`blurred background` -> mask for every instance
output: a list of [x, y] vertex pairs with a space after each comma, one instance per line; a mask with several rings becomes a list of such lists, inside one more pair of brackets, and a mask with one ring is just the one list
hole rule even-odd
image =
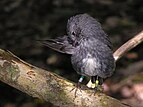
[[[9, 50], [23, 60], [31, 64], [50, 71], [54, 72], [59, 75], [72, 81], [77, 82], [79, 78], [79, 76], [73, 69], [70, 62], [70, 55], [61, 54], [39, 44], [36, 40], [41, 39], [54, 38], [66, 34], [66, 25], [67, 21], [70, 17], [80, 13], [87, 13], [98, 20], [102, 25], [105, 31], [109, 36], [112, 43], [113, 43], [114, 51], [118, 48], [124, 43], [138, 33], [143, 30], [143, 0], [0, 0], [0, 48], [3, 49]], [[133, 105], [135, 107], [142, 107], [143, 103], [143, 43], [142, 43], [127, 53], [118, 61], [115, 73], [112, 77], [107, 79], [104, 84], [105, 93], [127, 104]], [[53, 105], [40, 100], [36, 98], [33, 98], [1, 82], [0, 83], [0, 107], [54, 107]], [[87, 83], [88, 79], [83, 82]]]

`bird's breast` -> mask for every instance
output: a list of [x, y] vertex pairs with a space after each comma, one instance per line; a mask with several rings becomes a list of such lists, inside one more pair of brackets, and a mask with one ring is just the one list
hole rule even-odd
[[87, 54], [87, 58], [86, 56], [82, 61], [83, 65], [83, 68], [82, 68], [85, 74], [89, 76], [93, 76], [97, 73], [95, 71], [97, 63], [95, 58], [93, 57], [89, 54]]

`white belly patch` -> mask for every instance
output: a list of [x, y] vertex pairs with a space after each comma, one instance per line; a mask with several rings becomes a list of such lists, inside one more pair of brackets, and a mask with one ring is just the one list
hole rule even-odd
[[96, 66], [96, 62], [95, 58], [89, 57], [85, 58], [82, 60], [82, 61], [84, 65], [84, 72], [86, 73], [87, 72], [89, 76], [89, 73], [92, 77], [94, 73], [95, 74], [96, 73], [95, 70]]

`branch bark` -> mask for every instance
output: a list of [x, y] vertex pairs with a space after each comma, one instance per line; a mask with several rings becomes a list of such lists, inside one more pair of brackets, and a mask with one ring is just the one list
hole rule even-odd
[[[45, 70], [39, 68], [29, 64], [23, 61], [11, 53], [7, 51], [0, 49], [0, 81], [1, 81], [15, 88], [32, 96], [33, 97], [37, 97], [44, 100], [52, 103], [55, 105], [62, 107], [68, 107], [66, 106], [72, 107], [76, 106], [81, 107], [126, 107], [128, 106], [121, 103], [121, 102], [117, 100], [102, 93], [98, 93], [94, 94], [94, 90], [90, 90], [88, 89], [84, 86], [81, 87], [81, 90], [77, 90], [76, 97], [75, 99], [75, 90], [71, 91], [72, 89], [76, 89], [75, 84], [55, 74]], [[131, 49], [143, 41], [143, 32], [142, 32], [136, 36], [123, 45], [114, 53], [114, 57], [117, 61], [123, 54]]]
[[75, 99], [75, 90], [71, 91], [72, 89], [76, 89], [75, 84], [55, 74], [50, 72], [31, 65], [23, 61], [14, 55], [7, 51], [1, 50], [0, 48], [0, 81], [1, 81], [27, 94], [32, 96], [33, 97], [37, 97], [44, 100], [52, 103], [60, 107], [108, 107], [127, 107], [127, 106], [121, 103], [121, 102], [102, 93], [96, 93], [94, 96], [94, 90], [91, 90], [87, 89], [83, 86], [81, 87], [81, 91], [79, 90], [77, 90], [76, 97]]
[[135, 47], [143, 41], [143, 31], [141, 31], [141, 32], [128, 41], [115, 51], [113, 55], [116, 61], [121, 58], [124, 54], [130, 50]]

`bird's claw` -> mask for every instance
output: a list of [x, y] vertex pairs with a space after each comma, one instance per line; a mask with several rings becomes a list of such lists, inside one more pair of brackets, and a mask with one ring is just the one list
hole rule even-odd
[[94, 90], [99, 92], [103, 92], [103, 88], [102, 85], [97, 85], [94, 89]]
[[78, 82], [76, 85], [70, 92], [74, 90], [75, 90], [75, 93], [74, 94], [76, 99], [77, 92], [79, 89], [82, 94], [80, 83]]

